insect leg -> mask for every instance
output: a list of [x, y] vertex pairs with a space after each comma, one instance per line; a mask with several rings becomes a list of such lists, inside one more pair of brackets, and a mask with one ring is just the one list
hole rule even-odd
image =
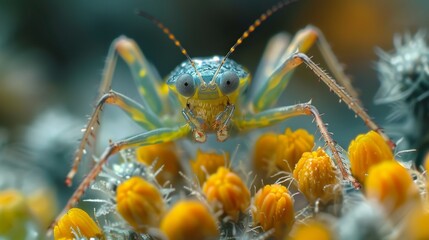
[[219, 142], [222, 142], [226, 140], [229, 136], [228, 128], [227, 128], [231, 120], [234, 113], [235, 107], [236, 106], [232, 104], [228, 104], [224, 111], [222, 112], [216, 117], [215, 126], [214, 128], [217, 129], [216, 135]]
[[132, 119], [137, 123], [144, 129], [149, 130], [153, 130], [159, 128], [163, 126], [158, 117], [149, 109], [144, 108], [144, 107], [135, 101], [124, 95], [112, 90], [109, 91], [109, 92], [102, 96], [97, 105], [110, 104], [118, 106], [121, 109]]
[[122, 57], [129, 67], [138, 88], [139, 93], [142, 97], [143, 106], [152, 110], [155, 114], [159, 115], [167, 112], [169, 104], [165, 104], [168, 97], [168, 86], [162, 81], [154, 67], [148, 62], [136, 43], [135, 41], [124, 36], [121, 36], [114, 41], [111, 48], [112, 48]]
[[266, 80], [274, 71], [280, 62], [284, 52], [285, 52], [290, 42], [290, 36], [284, 32], [280, 32], [274, 36], [270, 38], [270, 39], [264, 51], [254, 76], [252, 82], [249, 87], [246, 101], [253, 99], [258, 90], [262, 88]]
[[[287, 40], [284, 33], [276, 35], [273, 40], [270, 41], [260, 65], [266, 66], [260, 71], [265, 73], [255, 75], [255, 83], [261, 85], [256, 88], [252, 88], [251, 97], [254, 107], [256, 111], [261, 111], [274, 105], [287, 85], [294, 71], [290, 71], [287, 75], [283, 75], [280, 79], [273, 78], [273, 74], [277, 71], [288, 58], [297, 51], [304, 53], [306, 52], [316, 43], [329, 68], [337, 80], [340, 86], [344, 87], [348, 94], [358, 100], [357, 98], [358, 94], [353, 87], [350, 80], [345, 74], [339, 62], [329, 46], [324, 36], [319, 29], [313, 26], [307, 26], [296, 34], [289, 45], [285, 46]], [[277, 88], [274, 96], [272, 96], [268, 99], [265, 98], [266, 94], [265, 91], [270, 91], [273, 87]], [[263, 64], [267, 55], [270, 62], [270, 64]], [[282, 53], [276, 52], [275, 50], [279, 51]]]
[[315, 107], [309, 103], [304, 103], [295, 105], [269, 109], [253, 115], [249, 114], [234, 120], [235, 125], [239, 130], [244, 131], [257, 128], [266, 127], [293, 117], [304, 115], [310, 115], [314, 117], [315, 121], [320, 132], [327, 145], [331, 151], [333, 155], [334, 160], [340, 171], [344, 179], [349, 180], [357, 190], [360, 188], [360, 184], [353, 176], [349, 175], [344, 165], [343, 164], [342, 159], [336, 147], [336, 143], [332, 138], [316, 107]]
[[[122, 97], [120, 101], [117, 97], [116, 100], [129, 105], [130, 111], [134, 108], [147, 110], [140, 111], [148, 118], [145, 125], [152, 125], [159, 122], [153, 119], [165, 110], [162, 109], [169, 104], [163, 104], [167, 93], [161, 84], [157, 73], [144, 57], [137, 45], [134, 41], [122, 36], [113, 41], [110, 47], [103, 73], [103, 78], [99, 89], [99, 102], [95, 108], [87, 124], [81, 141], [75, 155], [73, 166], [66, 179], [66, 185], [71, 186], [71, 181], [76, 172], [86, 147], [91, 140], [97, 136], [97, 132], [99, 125], [100, 114], [103, 106], [100, 101], [106, 101], [109, 93], [118, 56], [121, 56], [129, 66], [139, 90], [143, 98], [142, 105], [140, 108], [137, 103], [129, 101]], [[150, 126], [146, 126], [146, 129], [151, 129]], [[116, 98], [108, 98], [111, 101]], [[139, 117], [138, 114], [132, 117]], [[129, 112], [130, 116], [133, 114]], [[136, 121], [142, 123], [142, 121]]]
[[[352, 111], [364, 121], [368, 128], [377, 132], [382, 136], [392, 149], [394, 149], [395, 145], [394, 143], [370, 117], [356, 99], [351, 96], [345, 91], [343, 87], [339, 86], [333, 78], [332, 78], [306, 55], [303, 53], [295, 52], [285, 60], [279, 68], [269, 77], [268, 85], [261, 93], [262, 98], [260, 103], [265, 105], [266, 104], [263, 99], [266, 98], [269, 102], [275, 95], [279, 95], [283, 90], [276, 86], [283, 84], [281, 82], [284, 76], [291, 74], [291, 71], [304, 62], [314, 73], [318, 77], [344, 102], [345, 102]], [[259, 105], [259, 102], [255, 103]]]
[[[316, 38], [316, 45], [320, 51], [329, 69], [332, 73], [335, 78], [342, 87], [344, 87], [348, 94], [352, 96], [353, 98], [358, 99], [358, 94], [354, 87], [352, 86], [350, 78], [346, 75], [341, 64], [330, 47], [328, 43], [321, 30], [314, 26], [310, 25], [305, 28], [297, 33], [297, 39], [304, 38], [302, 39], [311, 38]], [[291, 53], [297, 49], [291, 43], [289, 50]], [[304, 53], [308, 50], [299, 50]], [[310, 41], [310, 46], [315, 44]]]
[[202, 124], [201, 120], [195, 116], [193, 112], [188, 108], [184, 108], [182, 111], [182, 115], [188, 123], [190, 127], [193, 134], [193, 138], [196, 139], [194, 140], [200, 143], [204, 143], [207, 139], [207, 135]]
[[60, 217], [76, 204], [94, 179], [96, 178], [101, 171], [103, 166], [111, 156], [119, 152], [119, 151], [135, 147], [150, 145], [173, 141], [182, 138], [186, 136], [190, 133], [190, 129], [189, 125], [184, 125], [179, 127], [173, 128], [160, 128], [139, 134], [111, 144], [105, 150], [96, 164], [91, 170], [78, 187], [73, 194], [69, 200], [61, 213], [57, 218], [51, 225], [50, 228], [56, 225]]
[[[110, 104], [118, 106], [121, 109], [132, 119], [137, 123], [144, 129], [151, 130], [162, 127], [158, 117], [150, 110], [145, 108], [138, 103], [131, 99], [123, 95], [112, 90], [102, 96], [95, 107], [95, 111], [97, 115], [104, 106], [104, 104]], [[85, 147], [83, 144], [84, 143], [83, 139], [77, 151], [72, 168], [68, 174], [66, 180], [66, 184], [70, 186], [73, 178], [77, 171], [84, 152]], [[86, 129], [86, 131], [91, 131], [91, 129]]]

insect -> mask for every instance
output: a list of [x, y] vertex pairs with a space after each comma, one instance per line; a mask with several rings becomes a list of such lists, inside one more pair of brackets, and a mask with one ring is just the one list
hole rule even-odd
[[[97, 176], [108, 159], [119, 151], [140, 146], [162, 143], [187, 138], [200, 143], [205, 142], [209, 135], [214, 135], [218, 141], [226, 141], [229, 137], [236, 136], [243, 132], [272, 125], [296, 116], [305, 115], [312, 116], [343, 177], [351, 182], [356, 189], [361, 185], [348, 174], [333, 140], [316, 107], [309, 103], [305, 103], [288, 106], [274, 107], [290, 79], [295, 68], [303, 63], [335, 93], [361, 118], [369, 128], [378, 132], [393, 148], [394, 144], [372, 120], [361, 106], [349, 81], [342, 71], [337, 60], [322, 34], [317, 28], [310, 26], [298, 32], [290, 42], [284, 35], [278, 35], [270, 41], [261, 61], [261, 72], [257, 73], [255, 79], [250, 84], [250, 74], [240, 65], [228, 58], [238, 46], [263, 22], [273, 14], [293, 1], [281, 1], [266, 11], [242, 34], [224, 57], [191, 58], [173, 34], [157, 19], [144, 12], [139, 12], [140, 15], [152, 21], [168, 36], [188, 59], [182, 63], [169, 75], [166, 82], [161, 81], [134, 41], [125, 37], [120, 37], [113, 42], [109, 51], [99, 94], [99, 100], [91, 116], [76, 155], [73, 167], [67, 177], [66, 183], [70, 185], [90, 139], [97, 129], [99, 116], [104, 105], [109, 104], [119, 107], [144, 129], [141, 133], [110, 144], [102, 154], [99, 160], [79, 186], [65, 207], [65, 211], [76, 203], [89, 185]], [[118, 55], [128, 64], [142, 98], [141, 104], [120, 93], [110, 89], [113, 74]], [[338, 80], [340, 85], [308, 57], [305, 53], [316, 42], [330, 68]]]

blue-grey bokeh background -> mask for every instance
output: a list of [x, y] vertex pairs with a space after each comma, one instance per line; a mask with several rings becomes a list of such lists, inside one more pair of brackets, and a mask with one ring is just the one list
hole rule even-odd
[[[138, 0], [120, 1], [114, 0], [64, 1], [45, 0], [41, 1], [0, 1], [0, 62], [0, 126], [12, 129], [29, 123], [39, 111], [54, 104], [64, 104], [67, 109], [78, 116], [90, 112], [108, 48], [114, 38], [123, 34], [135, 39], [139, 44], [147, 57], [164, 76], [185, 58], [159, 30], [148, 21], [135, 15], [136, 9], [142, 9], [161, 19], [175, 34], [192, 56], [223, 55], [254, 19], [277, 1], [252, 1], [236, 0], [208, 1]], [[317, 25], [325, 34], [333, 49], [362, 94], [364, 104], [379, 123], [383, 121], [383, 108], [372, 106], [372, 98], [378, 86], [377, 78], [373, 63], [377, 58], [373, 50], [377, 46], [387, 50], [392, 48], [392, 38], [395, 33], [411, 32], [428, 27], [429, 19], [427, 12], [429, 4], [423, 0], [369, 0], [361, 1], [353, 0], [307, 1], [303, 0], [289, 6], [263, 24], [231, 57], [254, 72], [264, 47], [270, 36], [280, 31], [293, 33], [309, 24]], [[321, 109], [333, 132], [340, 132], [338, 140], [346, 144], [360, 129], [361, 123], [352, 119], [354, 114], [346, 112], [346, 107], [339, 104], [329, 91], [302, 67], [285, 94], [289, 104], [311, 100]], [[115, 81], [114, 88], [135, 96], [130, 76], [123, 63], [119, 63], [119, 76]], [[315, 60], [323, 65], [323, 61], [315, 50], [309, 53], [315, 56]]]

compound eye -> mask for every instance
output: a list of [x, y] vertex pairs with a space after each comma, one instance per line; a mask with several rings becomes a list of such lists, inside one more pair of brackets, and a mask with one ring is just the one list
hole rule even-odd
[[179, 76], [177, 80], [176, 81], [176, 88], [178, 92], [182, 95], [186, 97], [190, 97], [194, 95], [195, 91], [195, 83], [193, 77], [189, 74], [184, 74], [180, 76]]
[[239, 78], [235, 72], [231, 71], [226, 71], [226, 72], [222, 74], [220, 81], [219, 87], [222, 93], [225, 94], [229, 94], [236, 90], [238, 88], [239, 82]]

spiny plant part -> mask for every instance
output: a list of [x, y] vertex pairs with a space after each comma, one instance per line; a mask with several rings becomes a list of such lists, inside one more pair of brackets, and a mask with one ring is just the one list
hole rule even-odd
[[[133, 136], [110, 144], [104, 151], [95, 165], [79, 186], [66, 205], [64, 211], [66, 211], [76, 204], [84, 192], [101, 171], [103, 166], [111, 156], [123, 150], [142, 146], [174, 141], [186, 138], [199, 143], [205, 142], [210, 134], [214, 134], [219, 142], [254, 129], [270, 126], [296, 116], [305, 115], [312, 116], [344, 179], [351, 182], [355, 188], [360, 188], [360, 184], [348, 173], [332, 138], [316, 107], [309, 102], [290, 106], [273, 107], [286, 87], [295, 68], [303, 63], [335, 93], [371, 129], [378, 132], [393, 149], [394, 145], [365, 111], [355, 97], [355, 93], [323, 35], [317, 28], [310, 26], [298, 32], [291, 41], [283, 34], [277, 35], [270, 41], [261, 61], [260, 70], [250, 85], [250, 74], [240, 65], [229, 58], [239, 45], [258, 27], [273, 14], [293, 1], [281, 1], [263, 13], [237, 40], [224, 57], [217, 56], [198, 58], [191, 58], [176, 37], [156, 18], [144, 12], [139, 12], [139, 15], [150, 20], [168, 36], [181, 51], [187, 60], [174, 69], [165, 82], [158, 78], [157, 73], [133, 40], [123, 36], [113, 41], [109, 51], [99, 94], [99, 99], [85, 130], [75, 158], [73, 167], [65, 182], [70, 185], [86, 149], [96, 135], [101, 111], [105, 104], [116, 105], [142, 127], [143, 131]], [[118, 55], [128, 64], [142, 98], [140, 104], [125, 95], [110, 89]], [[317, 43], [329, 67], [338, 80], [339, 84], [315, 63], [304, 52]], [[181, 105], [181, 109], [175, 106]]]
[[403, 137], [406, 142], [403, 147], [406, 148], [415, 148], [419, 151], [416, 161], [418, 165], [422, 163], [424, 156], [429, 149], [429, 112], [429, 48], [426, 42], [426, 36], [425, 32], [421, 31], [412, 36], [409, 34], [395, 36], [394, 41], [395, 49], [391, 52], [387, 53], [380, 49], [376, 49], [380, 59], [377, 63], [377, 68], [379, 75], [380, 87], [375, 98], [375, 103], [380, 104], [387, 104], [392, 106], [392, 112], [390, 116], [391, 124], [385, 127], [390, 134]]

